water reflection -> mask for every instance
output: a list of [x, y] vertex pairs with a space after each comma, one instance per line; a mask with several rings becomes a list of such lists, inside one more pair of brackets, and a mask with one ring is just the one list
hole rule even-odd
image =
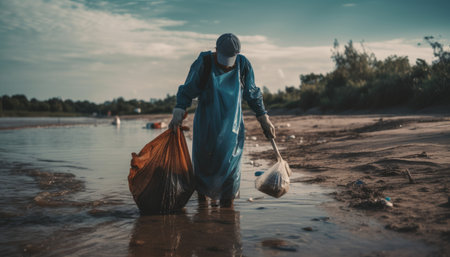
[[231, 208], [219, 208], [213, 207], [198, 209], [198, 212], [192, 216], [187, 215], [186, 213], [167, 215], [141, 216], [136, 220], [129, 246], [129, 256], [231, 256], [242, 256], [242, 246], [240, 230], [240, 213]]

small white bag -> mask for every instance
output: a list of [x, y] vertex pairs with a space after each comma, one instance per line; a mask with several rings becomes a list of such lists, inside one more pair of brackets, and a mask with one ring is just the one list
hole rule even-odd
[[289, 178], [292, 172], [287, 162], [283, 160], [275, 143], [274, 139], [271, 139], [272, 146], [277, 156], [277, 163], [270, 168], [255, 180], [255, 187], [260, 191], [276, 198], [283, 196], [289, 190], [290, 178]]

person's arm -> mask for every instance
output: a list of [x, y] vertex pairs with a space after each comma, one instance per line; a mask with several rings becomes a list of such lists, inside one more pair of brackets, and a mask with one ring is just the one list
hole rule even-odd
[[243, 97], [257, 117], [258, 117], [267, 113], [264, 106], [263, 100], [263, 96], [259, 87], [256, 86], [254, 77], [254, 73], [251, 65], [249, 61], [242, 55], [239, 57], [243, 58], [241, 65], [243, 65], [242, 70], [241, 68], [242, 73], [243, 93]]
[[186, 108], [190, 107], [192, 103], [192, 100], [200, 95], [202, 91], [199, 87], [201, 73], [203, 70], [203, 57], [204, 53], [201, 53], [191, 66], [188, 75], [184, 84], [179, 86], [176, 99], [176, 104], [175, 108], [178, 108], [186, 110]]
[[191, 66], [188, 75], [184, 84], [179, 86], [176, 98], [176, 105], [173, 110], [173, 114], [172, 119], [168, 127], [176, 131], [177, 127], [181, 126], [185, 113], [186, 109], [191, 106], [192, 100], [200, 95], [201, 91], [199, 87], [201, 73], [203, 70], [203, 57], [204, 53], [201, 53]]
[[263, 96], [259, 87], [256, 86], [254, 79], [254, 73], [251, 65], [249, 61], [243, 56], [240, 57], [244, 59], [243, 60], [242, 65], [244, 65], [242, 71], [243, 81], [242, 81], [244, 88], [243, 93], [243, 97], [247, 102], [250, 108], [252, 109], [256, 116], [258, 121], [259, 121], [264, 133], [267, 138], [275, 138], [275, 128], [272, 123], [271, 123], [264, 106], [263, 100]]

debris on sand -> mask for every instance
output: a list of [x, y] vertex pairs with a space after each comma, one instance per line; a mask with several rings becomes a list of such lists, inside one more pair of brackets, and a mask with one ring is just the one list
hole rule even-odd
[[412, 224], [389, 224], [385, 226], [386, 229], [393, 230], [399, 232], [406, 232], [404, 233], [411, 232], [415, 232], [419, 230], [420, 229], [420, 225], [415, 223], [410, 223]]
[[354, 201], [350, 203], [350, 207], [367, 210], [381, 210], [385, 208], [386, 206], [382, 201], [375, 199], [364, 199], [366, 200]]
[[387, 177], [395, 176], [399, 176], [403, 174], [404, 173], [396, 168], [393, 168], [388, 166], [387, 168], [380, 173], [380, 176]]
[[289, 243], [283, 240], [279, 239], [269, 239], [262, 241], [262, 246], [267, 247], [274, 249], [283, 251], [296, 252], [297, 250], [297, 246]]
[[310, 220], [313, 221], [324, 221], [325, 222], [330, 220], [330, 218], [328, 217], [317, 217], [319, 218], [314, 218]]
[[[342, 202], [346, 211], [361, 210], [375, 218], [379, 218], [384, 225], [390, 224], [387, 228], [396, 231], [416, 231], [418, 236], [444, 247], [448, 251], [447, 243], [450, 238], [449, 221], [450, 197], [450, 158], [448, 154], [448, 142], [450, 117], [441, 115], [384, 115], [375, 117], [363, 116], [351, 116], [277, 117], [280, 125], [289, 122], [293, 125], [280, 131], [279, 138], [285, 140], [283, 152], [291, 166], [307, 176], [291, 178], [291, 182], [317, 183], [334, 189], [330, 196]], [[261, 148], [262, 152], [253, 154], [255, 158], [272, 158], [272, 152]], [[253, 136], [261, 132], [258, 123], [252, 120], [254, 124]], [[289, 140], [289, 135], [296, 135], [296, 139]], [[321, 140], [327, 140], [326, 144], [321, 144]], [[390, 196], [392, 200], [387, 200], [385, 196]], [[407, 168], [412, 180], [408, 177]], [[303, 144], [299, 142], [303, 136]], [[325, 177], [315, 177], [320, 174]]]
[[406, 168], [405, 172], [409, 180], [410, 184], [415, 184], [416, 183], [414, 179], [412, 177], [408, 168], [407, 170]]
[[251, 202], [255, 202], [253, 201], [264, 199], [264, 196], [260, 196], [262, 197], [257, 197], [253, 198], [251, 197], [246, 201]]
[[336, 195], [336, 199], [341, 201], [345, 201], [349, 202], [349, 206], [355, 208], [367, 210], [383, 210], [388, 209], [393, 207], [393, 203], [384, 198], [382, 190], [369, 185], [365, 184], [356, 183], [356, 181], [352, 181], [346, 185], [347, 190], [343, 190]]
[[380, 201], [387, 207], [394, 207], [393, 203], [390, 201], [386, 199], [381, 199]]
[[422, 153], [417, 155], [417, 157], [422, 158], [430, 158], [426, 152], [424, 150]]
[[326, 180], [330, 178], [331, 177], [320, 175], [319, 175], [315, 177], [301, 178], [291, 179], [291, 183], [299, 182], [302, 183], [318, 183], [325, 182]]

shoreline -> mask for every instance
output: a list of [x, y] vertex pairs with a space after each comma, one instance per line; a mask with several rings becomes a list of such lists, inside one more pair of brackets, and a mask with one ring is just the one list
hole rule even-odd
[[[401, 116], [383, 115], [331, 115], [301, 116], [287, 115], [270, 117], [277, 130], [277, 141], [282, 156], [290, 164], [292, 171], [301, 173], [306, 176], [290, 182], [318, 184], [334, 191], [330, 194], [337, 202], [324, 205], [331, 214], [342, 218], [343, 224], [350, 214], [361, 213], [380, 222], [386, 230], [395, 231], [404, 236], [420, 239], [438, 247], [440, 256], [447, 256], [450, 251], [450, 158], [450, 118], [440, 115], [405, 115]], [[247, 117], [246, 124], [249, 138], [256, 137], [255, 143], [267, 144], [255, 119]], [[253, 154], [252, 159], [264, 158], [274, 160], [273, 151], [267, 150]], [[394, 207], [386, 206], [383, 201], [387, 196]], [[413, 180], [408, 178], [408, 170]]]
[[[447, 256], [450, 251], [450, 155], [450, 117], [441, 114], [417, 115], [366, 114], [352, 115], [297, 115], [271, 115], [271, 120], [276, 127], [277, 135], [276, 140], [283, 158], [290, 164], [292, 171], [305, 175], [300, 179], [294, 180], [290, 183], [306, 183], [317, 184], [332, 190], [331, 197], [336, 200], [323, 206], [331, 215], [336, 217], [345, 226], [347, 220], [356, 215], [372, 218], [383, 224], [385, 230], [395, 231], [400, 235], [421, 240], [436, 246], [440, 249], [439, 256]], [[247, 136], [246, 144], [257, 144], [261, 146], [271, 146], [264, 137], [260, 127], [253, 115], [244, 115]], [[133, 120], [162, 121], [169, 123], [171, 114], [156, 114], [154, 115], [122, 116], [121, 120]], [[271, 150], [256, 150], [248, 157], [253, 160], [262, 159], [274, 161], [274, 156]], [[48, 124], [39, 127], [48, 127], [82, 125], [96, 125], [93, 123], [86, 124]], [[393, 208], [380, 205], [379, 200], [390, 197]], [[192, 128], [194, 114], [189, 114], [184, 124]], [[405, 173], [408, 168], [414, 181], [412, 184]], [[355, 233], [364, 233], [365, 227], [357, 227]], [[186, 137], [192, 137], [192, 130], [186, 132]], [[34, 126], [22, 126], [18, 128], [31, 128]], [[108, 119], [103, 119], [107, 125]]]
[[[0, 122], [9, 119], [9, 125], [7, 120], [5, 125], [0, 123], [0, 130], [12, 130], [34, 128], [45, 128], [58, 127], [75, 126], [98, 125], [109, 124], [113, 121], [114, 117], [0, 117]], [[140, 120], [140, 119], [149, 121], [165, 121], [167, 124], [170, 120], [171, 114], [149, 114], [147, 115], [126, 115], [121, 117], [121, 120]], [[26, 124], [16, 124], [19, 122], [10, 122], [15, 119], [20, 120], [20, 119], [24, 120], [27, 119]]]

